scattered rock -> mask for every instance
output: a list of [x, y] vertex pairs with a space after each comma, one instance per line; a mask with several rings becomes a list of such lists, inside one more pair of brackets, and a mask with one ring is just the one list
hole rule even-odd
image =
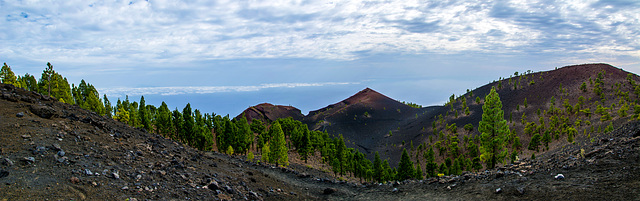
[[501, 188], [497, 188], [495, 191], [496, 194], [498, 194], [502, 192], [502, 189]]
[[225, 186], [224, 188], [226, 192], [230, 194], [234, 194], [235, 192], [235, 190], [229, 186]]
[[80, 179], [79, 178], [74, 176], [75, 177], [71, 177], [70, 180], [71, 183], [76, 184], [80, 182]]
[[20, 112], [16, 114], [16, 117], [20, 117], [18, 118], [24, 117], [24, 113], [22, 112]]
[[22, 135], [20, 136], [24, 139], [28, 139], [32, 137], [29, 135]]
[[53, 149], [56, 151], [61, 151], [62, 149], [60, 145], [56, 143], [52, 144]]
[[14, 164], [14, 163], [11, 159], [7, 158], [4, 158], [2, 162], [4, 166], [5, 165], [8, 166], [13, 166]]
[[554, 178], [558, 180], [564, 179], [565, 178], [563, 174], [557, 174]]
[[327, 195], [335, 193], [337, 190], [334, 188], [326, 188], [323, 190], [323, 194]]
[[24, 157], [22, 160], [28, 163], [28, 164], [35, 163], [35, 158], [33, 157]]
[[398, 188], [393, 188], [392, 193], [398, 193], [399, 192]]
[[91, 176], [94, 174], [88, 169], [85, 169], [84, 171], [86, 175]]
[[211, 182], [211, 183], [207, 185], [208, 188], [215, 191], [215, 190], [219, 190], [220, 188], [219, 184], [214, 180], [212, 181]]
[[116, 179], [120, 179], [120, 177], [118, 173], [117, 172], [113, 172], [115, 173], [112, 173], [112, 177]]
[[57, 159], [56, 159], [59, 163], [63, 163], [69, 159], [66, 157], [57, 157], [57, 156], [56, 154]]
[[525, 187], [518, 187], [517, 190], [519, 194], [523, 195], [525, 193], [524, 188]]
[[33, 152], [34, 155], [43, 154], [46, 152], [46, 147], [42, 146], [37, 146]]
[[59, 150], [61, 151], [58, 151], [57, 155], [61, 157], [62, 157], [66, 154], [65, 153], [63, 150]]

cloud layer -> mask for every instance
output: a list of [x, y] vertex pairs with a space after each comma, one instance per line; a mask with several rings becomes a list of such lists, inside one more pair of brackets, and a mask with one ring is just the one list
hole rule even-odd
[[0, 26], [5, 27], [0, 34], [0, 55], [7, 57], [36, 59], [93, 64], [107, 62], [137, 63], [184, 62], [218, 59], [263, 58], [305, 58], [339, 60], [354, 60], [365, 54], [387, 53], [408, 54], [477, 52], [520, 53], [555, 53], [596, 54], [640, 58], [640, 2], [633, 0], [602, 1], [576, 0], [554, 1], [535, 1], [521, 0], [490, 2], [470, 0], [448, 1], [413, 1], [409, 0], [383, 1], [348, 0], [324, 1], [281, 0], [277, 1], [118, 1], [70, 1], [0, 1]]
[[338, 82], [328, 82], [324, 83], [281, 83], [265, 84], [250, 86], [197, 86], [175, 87], [139, 87], [135, 88], [129, 87], [104, 88], [98, 90], [104, 94], [115, 97], [123, 97], [126, 95], [134, 96], [147, 95], [164, 95], [162, 96], [171, 95], [194, 94], [207, 94], [229, 92], [252, 92], [259, 91], [264, 89], [281, 88], [311, 87], [317, 87], [339, 85], [347, 85], [358, 84], [360, 83]]

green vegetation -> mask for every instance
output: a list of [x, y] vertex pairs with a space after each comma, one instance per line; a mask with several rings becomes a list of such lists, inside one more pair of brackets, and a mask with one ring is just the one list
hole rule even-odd
[[501, 162], [507, 153], [504, 149], [504, 138], [510, 131], [506, 121], [504, 118], [504, 114], [502, 110], [502, 103], [496, 90], [492, 88], [490, 93], [485, 98], [485, 103], [483, 107], [482, 121], [480, 121], [478, 130], [481, 134], [481, 159], [486, 162], [488, 168], [494, 168], [496, 163]]
[[406, 102], [402, 101], [403, 104], [410, 106], [414, 108], [422, 108], [422, 105], [417, 104], [409, 102]]

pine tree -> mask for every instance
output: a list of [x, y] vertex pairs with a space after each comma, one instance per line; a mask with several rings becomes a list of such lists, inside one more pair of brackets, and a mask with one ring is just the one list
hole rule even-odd
[[151, 130], [151, 124], [150, 115], [146, 108], [146, 103], [144, 97], [145, 96], [141, 96], [140, 103], [138, 111], [139, 115], [138, 115], [140, 119], [140, 123], [141, 123], [143, 128], [149, 131]]
[[17, 78], [11, 68], [5, 62], [0, 71], [0, 76], [2, 83], [7, 84], [11, 84], [15, 85], [17, 82]]
[[180, 134], [180, 138], [185, 142], [190, 145], [193, 145], [195, 132], [195, 124], [190, 103], [188, 103], [183, 110], [182, 115], [182, 120], [183, 124], [182, 129]]
[[403, 149], [403, 150], [400, 161], [398, 167], [398, 172], [397, 179], [399, 180], [403, 180], [413, 178], [415, 175], [413, 167], [413, 163], [410, 159], [406, 149]]
[[345, 173], [346, 169], [346, 154], [347, 150], [346, 145], [345, 145], [343, 136], [340, 133], [339, 137], [335, 138], [334, 139], [334, 143], [335, 149], [333, 158], [337, 160], [338, 163], [336, 164], [337, 166], [338, 172], [341, 174]]
[[303, 129], [302, 136], [300, 142], [300, 147], [298, 148], [298, 152], [302, 160], [306, 161], [305, 162], [306, 164], [309, 154], [313, 154], [313, 149], [311, 141], [310, 133], [308, 129]]
[[181, 140], [181, 134], [183, 125], [184, 125], [182, 113], [176, 108], [172, 113], [172, 117], [173, 129], [171, 132], [170, 136], [176, 141]]
[[[47, 64], [47, 68], [43, 71], [43, 76], [41, 77], [44, 79], [46, 79], [48, 88], [48, 96], [51, 96], [51, 91], [52, 77], [55, 73], [54, 69], [53, 71], [53, 66], [52, 66], [49, 61]], [[42, 81], [42, 79], [41, 78], [41, 83]]]
[[173, 124], [171, 116], [171, 112], [168, 108], [167, 104], [163, 101], [161, 104], [160, 108], [158, 109], [158, 113], [154, 121], [156, 129], [156, 133], [162, 135], [166, 137], [172, 137], [172, 134], [175, 129], [173, 128]]
[[381, 182], [384, 180], [383, 175], [383, 171], [384, 171], [380, 157], [378, 152], [376, 150], [373, 165], [373, 177], [377, 182]]
[[261, 154], [262, 154], [261, 157], [262, 162], [265, 162], [266, 163], [270, 161], [269, 157], [270, 153], [270, 150], [269, 143], [266, 143], [266, 145], [265, 143], [263, 147], [262, 145]]
[[437, 163], [435, 163], [435, 154], [432, 146], [430, 146], [427, 152], [424, 153], [424, 157], [426, 161], [425, 166], [425, 172], [428, 177], [435, 177], [436, 175]]
[[538, 148], [540, 144], [540, 135], [536, 133], [531, 139], [531, 140], [528, 147], [529, 150], [533, 150], [538, 151]]
[[277, 167], [280, 163], [284, 166], [288, 166], [289, 162], [288, 161], [288, 149], [286, 145], [285, 137], [280, 124], [276, 121], [271, 127], [269, 131], [269, 135], [273, 137], [270, 142], [271, 147], [270, 148], [269, 159], [271, 163], [275, 163]]
[[105, 115], [110, 118], [112, 117], [113, 112], [113, 108], [111, 104], [106, 95], [106, 93], [103, 97], [105, 110]]
[[417, 163], [417, 166], [415, 170], [415, 174], [414, 178], [419, 179], [423, 179], [423, 175], [422, 168], [420, 164], [421, 163]]
[[485, 97], [485, 101], [483, 108], [482, 121], [479, 122], [479, 130], [481, 134], [481, 154], [480, 158], [485, 161], [488, 169], [494, 168], [496, 164], [504, 159], [508, 152], [504, 148], [504, 138], [510, 131], [507, 122], [504, 118], [504, 114], [502, 108], [502, 103], [496, 90], [492, 88], [489, 94]]
[[243, 116], [235, 123], [238, 128], [237, 138], [235, 143], [237, 148], [236, 148], [238, 153], [245, 153], [248, 151], [249, 147], [253, 141], [253, 134], [245, 116]]

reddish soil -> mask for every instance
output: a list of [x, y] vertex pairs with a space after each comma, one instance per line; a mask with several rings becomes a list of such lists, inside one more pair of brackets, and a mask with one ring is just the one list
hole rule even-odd
[[260, 119], [263, 123], [267, 122], [271, 122], [275, 121], [280, 118], [284, 118], [291, 117], [295, 120], [301, 120], [304, 116], [299, 109], [291, 106], [274, 105], [267, 103], [264, 103], [248, 108], [235, 118], [240, 118], [244, 115], [250, 123], [254, 119]]

